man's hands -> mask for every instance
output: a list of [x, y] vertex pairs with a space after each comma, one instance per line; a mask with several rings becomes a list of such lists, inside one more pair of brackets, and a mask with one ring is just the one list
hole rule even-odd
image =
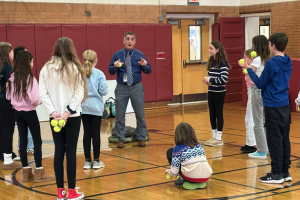
[[115, 68], [120, 67], [125, 63], [122, 63], [119, 58], [118, 60], [114, 62], [114, 66]]
[[145, 67], [147, 65], [147, 61], [143, 58], [141, 56], [141, 60], [137, 62], [140, 64], [140, 65]]

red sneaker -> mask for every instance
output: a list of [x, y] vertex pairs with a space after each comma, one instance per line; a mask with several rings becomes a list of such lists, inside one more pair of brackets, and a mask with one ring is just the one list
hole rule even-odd
[[65, 192], [65, 188], [58, 188], [58, 191], [57, 200], [65, 200], [66, 196], [67, 198], [67, 193]]
[[78, 200], [83, 199], [84, 195], [82, 192], [78, 192], [79, 187], [75, 187], [75, 189], [69, 189], [68, 200]]

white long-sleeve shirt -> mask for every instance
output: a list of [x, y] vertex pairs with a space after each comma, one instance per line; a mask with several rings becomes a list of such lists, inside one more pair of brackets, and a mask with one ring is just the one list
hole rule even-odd
[[[76, 111], [76, 113], [69, 116], [72, 117], [80, 116], [81, 108], [81, 104], [84, 97], [84, 89], [83, 85], [78, 82], [73, 88], [67, 84], [69, 84], [68, 78], [73, 78], [61, 74], [54, 69], [58, 69], [61, 63], [61, 58], [53, 56], [50, 61], [46, 63], [40, 72], [39, 81], [39, 96], [49, 115], [55, 111], [62, 116], [65, 111], [68, 111], [67, 106], [73, 111]], [[73, 62], [72, 66], [68, 66], [72, 69], [73, 73], [78, 73], [77, 67]]]
[[300, 104], [300, 92], [299, 90], [298, 96], [295, 100], [296, 105], [299, 106]]

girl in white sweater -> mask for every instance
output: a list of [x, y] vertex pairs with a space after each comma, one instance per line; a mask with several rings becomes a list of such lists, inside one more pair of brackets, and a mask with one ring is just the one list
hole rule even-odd
[[82, 199], [84, 195], [82, 192], [78, 192], [78, 188], [75, 188], [76, 172], [76, 152], [81, 122], [81, 104], [84, 98], [87, 95], [84, 71], [78, 58], [72, 41], [70, 38], [63, 37], [58, 39], [55, 45], [52, 57], [41, 70], [39, 78], [40, 78], [39, 91], [40, 97], [50, 117], [50, 121], [54, 119], [58, 120], [62, 119], [66, 122], [66, 126], [62, 127], [60, 132], [55, 132], [52, 127], [52, 133], [55, 146], [54, 163], [54, 168], [58, 192], [57, 200], [62, 200], [67, 196], [64, 187], [64, 170], [63, 163], [65, 153], [67, 158], [67, 172], [69, 192], [68, 197], [69, 200], [75, 200]]

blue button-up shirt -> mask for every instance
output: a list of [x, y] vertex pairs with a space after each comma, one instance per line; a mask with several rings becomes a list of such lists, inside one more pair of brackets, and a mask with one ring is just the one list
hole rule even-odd
[[[112, 76], [113, 75], [117, 73], [117, 82], [120, 83], [124, 83], [123, 81], [123, 77], [125, 73], [125, 62], [124, 57], [125, 59], [128, 51], [128, 50], [124, 48], [124, 49], [117, 51], [113, 56], [109, 66], [109, 72]], [[146, 66], [142, 66], [137, 62], [141, 60], [141, 57], [145, 59], [148, 62], [147, 59], [145, 58], [144, 54], [136, 49], [134, 49], [129, 51], [132, 56], [131, 59], [131, 65], [132, 69], [133, 79], [134, 82], [138, 82], [142, 80], [141, 71], [142, 71], [146, 74], [150, 74], [151, 72], [151, 67], [147, 62], [147, 65]], [[124, 64], [120, 67], [115, 68], [114, 66], [114, 62], [118, 60], [120, 60]], [[125, 52], [125, 57], [124, 55]], [[132, 54], [133, 52], [133, 56]]]

